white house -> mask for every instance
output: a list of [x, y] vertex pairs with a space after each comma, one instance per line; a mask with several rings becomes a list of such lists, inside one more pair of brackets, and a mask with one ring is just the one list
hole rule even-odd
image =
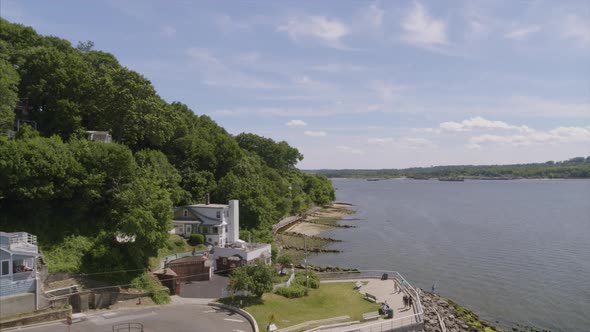
[[[268, 264], [271, 262], [271, 244], [247, 243], [239, 238], [239, 200], [230, 200], [227, 205], [221, 204], [199, 204], [182, 206], [174, 208], [173, 228], [170, 233], [188, 237], [192, 234], [203, 234], [205, 238], [205, 242], [213, 247], [210, 253], [210, 258], [215, 262], [221, 257], [220, 263], [225, 258], [229, 258], [237, 255], [246, 263], [252, 262], [259, 259]], [[215, 270], [222, 267], [215, 263]]]
[[40, 255], [38, 251], [36, 236], [23, 232], [8, 233], [0, 232], [0, 305], [1, 309], [0, 316], [6, 316], [26, 312], [33, 311], [39, 308], [39, 298], [40, 288], [37, 271], [37, 259]]
[[220, 204], [199, 204], [182, 206], [174, 208], [173, 228], [171, 233], [187, 237], [191, 234], [203, 234], [205, 237], [205, 242], [216, 247], [224, 247], [243, 242], [239, 238], [239, 200], [230, 200], [228, 205]]

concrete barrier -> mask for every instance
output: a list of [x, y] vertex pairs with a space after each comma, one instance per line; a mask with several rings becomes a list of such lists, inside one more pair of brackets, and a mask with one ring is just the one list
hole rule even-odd
[[52, 321], [61, 320], [65, 320], [67, 316], [71, 315], [71, 307], [61, 309], [47, 309], [34, 312], [27, 315], [20, 315], [16, 317], [12, 318], [8, 317], [0, 321], [0, 330], [34, 324], [47, 322]]
[[259, 332], [258, 326], [256, 321], [254, 317], [247, 312], [239, 308], [219, 303], [212, 302], [207, 304], [210, 306], [217, 307], [235, 312], [239, 314], [248, 320], [252, 327], [254, 332]]

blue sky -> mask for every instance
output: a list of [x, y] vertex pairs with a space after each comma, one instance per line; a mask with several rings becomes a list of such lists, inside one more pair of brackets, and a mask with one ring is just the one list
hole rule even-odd
[[294, 1], [139, 1], [0, 0], [0, 15], [10, 21], [32, 26], [41, 34], [59, 36], [73, 42], [93, 40], [97, 49], [113, 53], [124, 65], [145, 75], [165, 100], [186, 102], [197, 114], [207, 114], [231, 133], [250, 132], [278, 140], [285, 140], [305, 155], [300, 168], [392, 168], [449, 164], [495, 164], [557, 160], [590, 155], [590, 1], [584, 1]]

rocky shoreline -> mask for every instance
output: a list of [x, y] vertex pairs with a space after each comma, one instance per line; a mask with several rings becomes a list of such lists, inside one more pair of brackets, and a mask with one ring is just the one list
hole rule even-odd
[[450, 300], [442, 298], [437, 294], [420, 290], [420, 296], [424, 311], [424, 332], [439, 332], [443, 331], [443, 327], [449, 332], [476, 332], [483, 331], [487, 332], [500, 331], [496, 327], [485, 321], [480, 319], [476, 314]]

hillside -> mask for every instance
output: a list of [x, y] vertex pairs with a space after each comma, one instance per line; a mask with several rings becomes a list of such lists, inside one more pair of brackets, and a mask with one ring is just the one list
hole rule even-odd
[[[121, 65], [114, 55], [93, 49], [93, 42], [84, 42], [73, 48], [69, 41], [52, 36], [41, 36], [31, 28], [0, 19], [0, 172], [0, 231], [25, 231], [38, 235], [41, 247], [49, 261], [49, 270], [80, 272], [143, 269], [159, 248], [167, 246], [173, 205], [203, 202], [209, 192], [212, 201], [223, 203], [231, 199], [240, 199], [240, 224], [253, 241], [272, 241], [270, 226], [283, 216], [300, 212], [314, 204], [324, 204], [334, 199], [334, 191], [327, 178], [301, 173], [295, 165], [304, 158], [299, 151], [287, 144], [252, 134], [231, 135], [206, 115], [198, 115], [181, 102], [168, 103], [158, 96], [150, 81], [140, 74]], [[91, 142], [86, 131], [109, 131], [114, 143]], [[113, 240], [117, 234], [136, 235], [135, 243], [119, 243]], [[17, 129], [16, 122], [19, 129], [14, 139], [8, 138], [6, 132]]]

